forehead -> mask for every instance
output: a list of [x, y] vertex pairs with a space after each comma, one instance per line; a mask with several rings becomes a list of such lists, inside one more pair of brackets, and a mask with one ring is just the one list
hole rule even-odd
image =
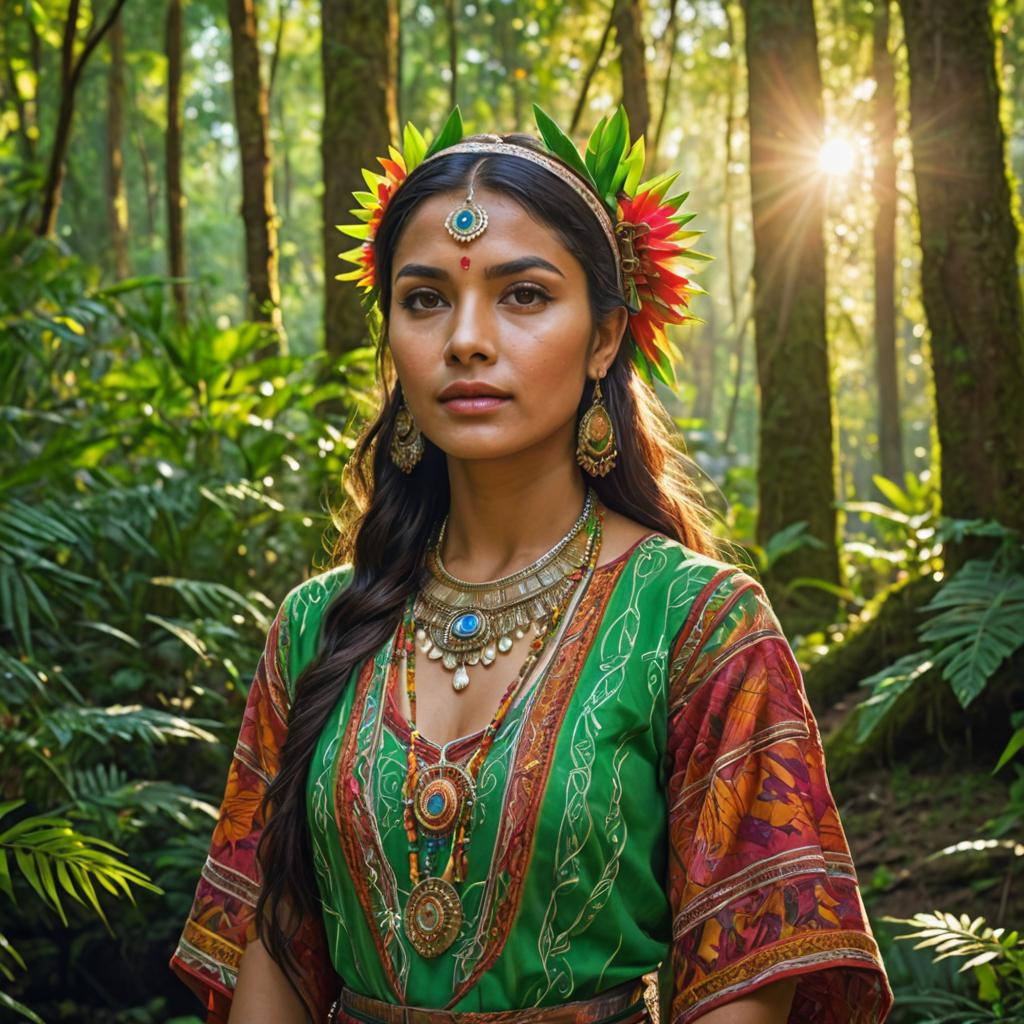
[[457, 241], [447, 231], [444, 224], [449, 213], [463, 204], [467, 190], [461, 189], [437, 194], [421, 202], [409, 219], [399, 239], [393, 263], [396, 272], [406, 259], [424, 260], [428, 255], [438, 260], [459, 259], [464, 255], [492, 256], [506, 258], [521, 251], [543, 256], [564, 270], [574, 260], [553, 228], [537, 220], [511, 197], [478, 186], [474, 191], [474, 199], [488, 214], [488, 225], [483, 233], [469, 243]]

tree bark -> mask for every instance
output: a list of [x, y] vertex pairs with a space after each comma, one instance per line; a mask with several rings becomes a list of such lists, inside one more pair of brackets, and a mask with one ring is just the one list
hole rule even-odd
[[338, 263], [338, 253], [356, 244], [337, 230], [336, 224], [352, 221], [347, 211], [356, 205], [351, 192], [365, 189], [360, 167], [379, 169], [375, 157], [386, 154], [390, 140], [398, 137], [396, 48], [398, 20], [398, 0], [322, 0], [322, 56], [324, 91], [324, 117], [322, 135], [324, 190], [325, 345], [328, 356], [326, 371], [340, 354], [368, 343], [367, 328], [360, 301], [360, 291], [351, 283], [334, 280], [345, 268]]
[[66, 167], [65, 163], [74, 114], [76, 93], [85, 66], [96, 47], [119, 16], [125, 0], [115, 0], [107, 14], [88, 35], [78, 57], [74, 55], [77, 22], [81, 0], [70, 0], [63, 34], [61, 54], [61, 86], [53, 145], [43, 190], [42, 210], [36, 234], [51, 238], [55, 233]]
[[454, 108], [458, 100], [458, 56], [457, 19], [456, 0], [446, 0], [445, 6], [448, 38], [450, 78], [449, 97], [449, 109]]
[[[165, 139], [166, 196], [169, 273], [172, 278], [184, 278], [186, 271], [184, 232], [184, 215], [185, 199], [182, 186], [182, 144], [183, 126], [181, 96], [183, 33], [182, 0], [168, 0], [166, 28], [166, 51], [168, 63], [167, 82], [167, 105]], [[178, 320], [183, 325], [187, 319], [187, 293], [185, 283], [178, 281], [172, 285], [172, 295]]]
[[282, 321], [278, 266], [277, 218], [274, 204], [269, 131], [268, 96], [261, 74], [254, 0], [228, 0], [228, 17], [231, 35], [234, 104], [239, 139], [242, 185], [241, 210], [245, 234], [248, 318], [268, 324], [277, 336], [277, 344], [268, 345], [256, 354], [261, 357], [288, 351]]
[[896, 124], [894, 67], [889, 47], [890, 21], [889, 0], [876, 0], [873, 31], [873, 75], [876, 85], [874, 100], [875, 141], [875, 169], [872, 183], [876, 207], [874, 230], [874, 320], [880, 468], [882, 475], [902, 486], [904, 479], [896, 339], [895, 275], [897, 202], [896, 161], [894, 151]]
[[109, 34], [110, 63], [108, 79], [107, 127], [108, 169], [108, 204], [112, 251], [115, 274], [120, 281], [129, 275], [127, 246], [128, 228], [128, 205], [123, 173], [124, 98], [124, 61], [122, 24], [119, 19], [112, 27]]
[[923, 301], [931, 337], [941, 475], [940, 487], [944, 514], [958, 518], [991, 518], [1018, 529], [1024, 529], [1024, 420], [1020, 409], [1024, 386], [1024, 321], [1017, 267], [1019, 236], [1006, 169], [1006, 141], [999, 114], [1000, 96], [993, 25], [987, 0], [900, 0], [909, 59], [911, 132], [920, 226]]
[[839, 580], [831, 393], [825, 317], [824, 180], [815, 167], [823, 135], [822, 91], [812, 0], [743, 0], [747, 60], [754, 257], [756, 358], [760, 392], [759, 493], [758, 542], [763, 544], [781, 529], [802, 521], [816, 544], [803, 546], [780, 560], [764, 579], [773, 599], [792, 623], [827, 620], [836, 604], [825, 590], [788, 590], [786, 585], [796, 578], [810, 577], [835, 585]]
[[613, 19], [620, 48], [620, 62], [623, 92], [623, 104], [629, 119], [631, 137], [635, 139], [648, 131], [650, 116], [646, 70], [645, 46], [642, 29], [642, 0], [614, 0]]
[[612, 13], [607, 22], [596, 50], [583, 78], [568, 132], [570, 137], [574, 137], [578, 129], [592, 80], [600, 63], [613, 27], [616, 13], [613, 6]]
[[[670, 100], [673, 71], [675, 66], [680, 22], [678, 16], [678, 0], [672, 0], [669, 16], [666, 68], [661, 91], [661, 102], [653, 138], [653, 144], [649, 150], [654, 165], [658, 165], [658, 157], [661, 151], [661, 143]], [[722, 6], [727, 8], [727, 3]]]

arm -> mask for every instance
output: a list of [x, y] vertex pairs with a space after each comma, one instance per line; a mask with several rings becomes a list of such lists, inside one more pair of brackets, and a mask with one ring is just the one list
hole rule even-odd
[[303, 1005], [281, 969], [271, 957], [259, 939], [249, 943], [242, 958], [232, 1002], [228, 1024], [305, 1024], [307, 1016]]
[[796, 985], [795, 979], [786, 979], [768, 985], [701, 1016], [695, 1024], [784, 1024], [788, 1022]]
[[760, 586], [747, 576], [726, 570], [708, 582], [671, 647], [668, 703], [667, 790], [669, 809], [669, 893], [673, 914], [671, 1024], [881, 1024], [892, 998], [859, 895], [853, 864], [826, 777], [819, 734], [806, 699], [798, 667]]

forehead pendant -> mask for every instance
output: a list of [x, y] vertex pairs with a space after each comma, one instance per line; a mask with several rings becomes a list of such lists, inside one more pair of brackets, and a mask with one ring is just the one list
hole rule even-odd
[[471, 180], [468, 193], [462, 204], [451, 211], [445, 221], [445, 227], [451, 236], [461, 242], [469, 242], [479, 236], [486, 229], [488, 222], [487, 212], [473, 199], [474, 189]]

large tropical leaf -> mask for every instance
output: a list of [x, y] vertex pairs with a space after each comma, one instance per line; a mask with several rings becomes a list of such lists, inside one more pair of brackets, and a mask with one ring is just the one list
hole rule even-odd
[[967, 563], [947, 582], [925, 608], [925, 612], [936, 612], [919, 631], [920, 639], [931, 646], [933, 662], [942, 668], [943, 677], [949, 682], [962, 706], [966, 707], [981, 693], [988, 681], [1004, 660], [1024, 645], [1024, 575], [1001, 568], [996, 562], [975, 560]]

